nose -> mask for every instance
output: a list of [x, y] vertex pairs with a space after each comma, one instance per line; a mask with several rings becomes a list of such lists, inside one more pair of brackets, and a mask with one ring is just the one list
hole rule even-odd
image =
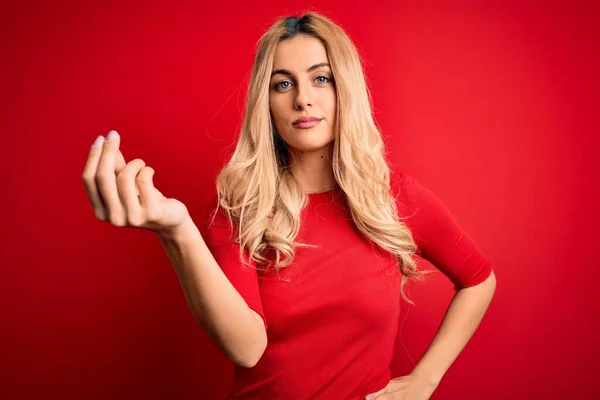
[[294, 99], [294, 108], [297, 110], [302, 110], [312, 106], [313, 103], [311, 87], [309, 84], [302, 84], [298, 83], [296, 87], [296, 95]]

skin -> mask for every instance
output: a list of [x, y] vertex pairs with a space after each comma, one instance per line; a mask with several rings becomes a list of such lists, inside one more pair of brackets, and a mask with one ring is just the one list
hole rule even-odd
[[[315, 67], [320, 64], [329, 64], [327, 52], [320, 40], [306, 35], [299, 35], [279, 43], [275, 52], [269, 91], [270, 111], [277, 131], [288, 147], [288, 160], [292, 171], [301, 188], [309, 193], [330, 189], [336, 184], [331, 163], [333, 144], [335, 137], [336, 93], [331, 68], [326, 65]], [[301, 116], [323, 118], [318, 125], [309, 129], [296, 128], [292, 123]]]
[[116, 131], [111, 131], [106, 137], [98, 136], [90, 149], [83, 173], [82, 178], [89, 199], [97, 219], [119, 227], [126, 226], [150, 230], [160, 233], [175, 230], [190, 218], [186, 205], [175, 199], [167, 198], [153, 185], [154, 170], [141, 159], [135, 159], [127, 163], [119, 148], [121, 137]]
[[[335, 128], [336, 96], [331, 67], [324, 65], [311, 69], [314, 65], [330, 63], [325, 48], [318, 39], [308, 36], [300, 35], [279, 43], [276, 49], [269, 93], [271, 113], [277, 130], [289, 148], [288, 158], [294, 175], [303, 189], [309, 192], [330, 189], [335, 183], [331, 162]], [[120, 150], [121, 135], [113, 131], [110, 135], [98, 137], [90, 149], [82, 177], [85, 188], [97, 219], [118, 226], [128, 226], [161, 232], [175, 230], [190, 217], [185, 205], [175, 199], [166, 198], [153, 184], [154, 170], [141, 159], [126, 162]], [[323, 118], [316, 127], [309, 129], [298, 129], [291, 124], [301, 116]]]
[[496, 289], [496, 278], [493, 271], [490, 276], [483, 282], [475, 286], [460, 289], [454, 296], [448, 308], [441, 324], [430, 345], [421, 359], [409, 375], [394, 378], [382, 389], [367, 396], [368, 400], [374, 399], [379, 400], [387, 399], [400, 400], [428, 400], [439, 384], [443, 376], [465, 347], [475, 332], [483, 318], [490, 304]]
[[[319, 191], [332, 187], [335, 181], [331, 164], [331, 145], [335, 139], [336, 92], [332, 81], [320, 77], [332, 78], [330, 67], [320, 67], [309, 71], [311, 66], [329, 61], [324, 47], [318, 39], [309, 36], [301, 35], [279, 43], [276, 50], [270, 88], [270, 110], [277, 131], [288, 146], [288, 157], [294, 176], [302, 188], [307, 191]], [[493, 272], [485, 282], [476, 286], [459, 290], [453, 299], [435, 337], [425, 354], [410, 374], [392, 379], [385, 387], [369, 395], [368, 399], [428, 400], [438, 386], [443, 376], [473, 335], [486, 312], [495, 291], [496, 280]], [[309, 130], [296, 129], [291, 123], [300, 116], [313, 116], [323, 119], [319, 125]], [[287, 70], [286, 74], [279, 73], [280, 68]]]
[[[273, 72], [284, 69], [290, 73], [277, 72], [271, 77], [270, 98], [270, 109], [276, 129], [288, 146], [288, 158], [293, 173], [302, 188], [307, 191], [321, 191], [332, 187], [335, 182], [331, 164], [332, 144], [335, 139], [336, 92], [333, 82], [325, 78], [332, 78], [330, 67], [322, 66], [309, 71], [312, 66], [329, 61], [324, 47], [319, 40], [306, 36], [297, 36], [277, 44]], [[153, 184], [154, 170], [141, 159], [134, 159], [127, 164], [120, 150], [120, 136], [115, 132], [105, 137], [99, 136], [90, 150], [82, 176], [85, 188], [97, 219], [119, 226], [128, 226], [151, 230], [167, 235], [178, 236], [192, 223], [185, 205], [175, 199], [166, 198]], [[489, 278], [479, 285], [459, 290], [455, 295], [432, 342], [422, 358], [409, 375], [394, 378], [383, 388], [369, 395], [369, 399], [427, 400], [436, 389], [445, 373], [464, 348], [476, 330], [485, 314], [495, 292], [496, 280], [493, 271]], [[324, 119], [313, 129], [298, 129], [291, 124], [300, 116], [311, 116]], [[260, 318], [256, 313], [255, 318], [262, 324]]]

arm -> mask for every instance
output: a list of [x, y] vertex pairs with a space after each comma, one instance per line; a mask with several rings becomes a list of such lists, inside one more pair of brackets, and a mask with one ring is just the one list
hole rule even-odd
[[262, 318], [250, 308], [220, 268], [194, 222], [190, 218], [175, 230], [157, 235], [167, 254], [175, 270], [194, 318], [224, 355], [234, 363], [247, 368], [253, 367], [261, 357], [267, 345], [266, 329]]
[[479, 325], [492, 299], [496, 285], [496, 278], [490, 261], [461, 227], [446, 206], [434, 193], [410, 176], [402, 174], [399, 180], [395, 182], [399, 210], [407, 217], [407, 224], [411, 229], [421, 255], [450, 279], [457, 291], [432, 342], [423, 356], [409, 375], [393, 379], [387, 386], [375, 394], [374, 398], [395, 398], [392, 396], [405, 396], [409, 398], [428, 399], [438, 385], [444, 375], [466, 345]]
[[494, 294], [496, 285], [496, 279], [492, 270], [491, 275], [483, 282], [475, 286], [459, 289], [453, 298], [441, 324], [432, 342], [422, 358], [413, 369], [412, 374], [420, 377], [437, 386], [446, 372], [464, 348], [476, 330], [485, 314]]

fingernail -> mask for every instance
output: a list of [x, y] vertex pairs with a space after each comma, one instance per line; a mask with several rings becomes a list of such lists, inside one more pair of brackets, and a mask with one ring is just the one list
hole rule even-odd
[[106, 138], [108, 140], [112, 140], [116, 139], [118, 135], [116, 131], [115, 130], [111, 130], [108, 134]]
[[365, 400], [373, 400], [375, 399], [373, 395], [372, 394], [368, 394], [370, 395], [366, 396]]
[[98, 136], [94, 142], [93, 141], [92, 147], [100, 147], [102, 144], [104, 140], [104, 137], [100, 135], [101, 136]]

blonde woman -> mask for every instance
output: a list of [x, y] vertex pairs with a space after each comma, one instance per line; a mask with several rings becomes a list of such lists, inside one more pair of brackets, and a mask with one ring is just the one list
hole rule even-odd
[[[113, 131], [105, 139], [100, 135], [92, 147], [82, 176], [97, 218], [119, 226], [131, 226], [155, 231], [175, 269], [194, 317], [219, 349], [236, 365], [231, 399], [429, 399], [445, 373], [471, 337], [485, 313], [495, 290], [495, 278], [489, 261], [456, 222], [442, 202], [433, 193], [407, 174], [392, 171], [385, 158], [384, 142], [372, 118], [370, 99], [357, 50], [342, 28], [323, 15], [308, 12], [302, 16], [279, 18], [260, 39], [250, 80], [243, 123], [235, 151], [217, 178], [217, 197], [203, 237], [182, 202], [164, 196], [152, 184], [153, 169], [139, 159], [126, 163], [119, 149], [120, 135]], [[431, 345], [409, 375], [392, 378], [390, 368], [398, 326], [400, 300], [410, 301], [403, 290], [406, 281], [423, 277], [412, 255], [417, 253], [431, 262], [455, 284], [456, 294]]]

